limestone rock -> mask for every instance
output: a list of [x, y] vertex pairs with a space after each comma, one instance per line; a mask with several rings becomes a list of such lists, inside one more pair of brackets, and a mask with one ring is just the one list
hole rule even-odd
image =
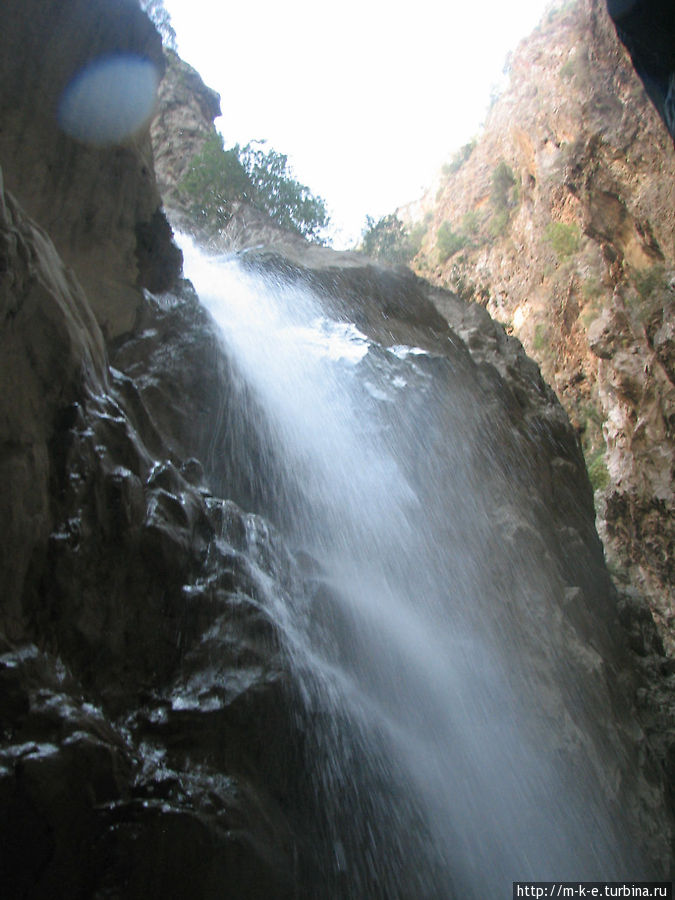
[[213, 120], [221, 115], [219, 95], [204, 84], [198, 73], [169, 49], [166, 53], [166, 67], [159, 89], [157, 114], [152, 123], [151, 132], [158, 186], [165, 206], [176, 220], [185, 202], [180, 185], [190, 166], [191, 161], [202, 149], [206, 139], [216, 133]]
[[[674, 297], [670, 285], [675, 267], [675, 156], [672, 140], [648, 98], [602, 0], [581, 0], [552, 6], [540, 24], [510, 57], [509, 84], [491, 107], [483, 132], [447, 165], [425, 197], [400, 215], [427, 225], [427, 233], [413, 267], [420, 274], [480, 304], [522, 341], [559, 397], [579, 433], [596, 488], [607, 495], [607, 503], [598, 494], [599, 526], [616, 576], [645, 592], [664, 630], [666, 645], [672, 650], [673, 578], [667, 562], [674, 554], [672, 473], [675, 448], [672, 429], [673, 386], [671, 324]], [[446, 259], [438, 233], [444, 223], [458, 238]]]

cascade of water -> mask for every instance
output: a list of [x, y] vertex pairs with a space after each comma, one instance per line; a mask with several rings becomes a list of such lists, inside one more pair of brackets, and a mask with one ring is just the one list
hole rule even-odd
[[506, 524], [493, 518], [495, 496], [509, 492], [495, 446], [485, 455], [484, 420], [461, 383], [452, 385], [452, 365], [413, 346], [381, 347], [349, 324], [332, 320], [311, 291], [243, 269], [234, 259], [205, 259], [183, 240], [186, 271], [219, 326], [242, 379], [241, 396], [246, 395], [260, 443], [247, 483], [255, 483], [260, 509], [279, 524], [289, 542], [314, 557], [319, 574], [313, 603], [277, 611], [288, 623], [289, 652], [313, 715], [316, 771], [309, 774], [325, 808], [325, 836], [332, 853], [327, 896], [424, 898], [506, 896], [514, 879], [636, 877], [624, 869], [603, 804], [593, 796], [594, 769], [590, 761], [570, 779], [570, 767], [555, 762], [566, 753], [556, 733], [546, 744], [540, 729], [561, 714], [554, 673], [560, 659], [536, 670], [512, 660], [530, 639], [531, 623], [514, 624], [508, 607], [518, 591], [517, 609], [530, 605], [533, 616], [561, 586], [533, 546], [530, 551], [499, 550], [498, 533]]

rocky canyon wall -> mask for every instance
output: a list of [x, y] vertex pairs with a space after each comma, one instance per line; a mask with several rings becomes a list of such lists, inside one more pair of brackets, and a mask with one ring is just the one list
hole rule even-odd
[[518, 47], [509, 62], [509, 83], [490, 110], [483, 131], [445, 166], [432, 190], [401, 215], [424, 225], [427, 232], [413, 266], [422, 275], [485, 307], [510, 333], [518, 336], [560, 398], [580, 436], [596, 492], [598, 523], [612, 569], [630, 604], [647, 597], [668, 648], [672, 648], [674, 534], [673, 529], [673, 402], [673, 318], [675, 298], [675, 156], [672, 139], [648, 98], [601, 0], [581, 0], [553, 6], [538, 28]]

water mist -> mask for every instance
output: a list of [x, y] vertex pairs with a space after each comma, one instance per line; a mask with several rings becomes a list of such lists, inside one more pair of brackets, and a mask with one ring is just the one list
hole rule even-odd
[[[313, 770], [307, 773], [317, 805], [317, 844], [326, 897], [431, 898], [509, 896], [513, 880], [636, 878], [604, 801], [594, 743], [583, 731], [593, 705], [577, 683], [564, 684], [565, 646], [536, 655], [537, 636], [564, 587], [547, 549], [547, 540], [518, 509], [538, 505], [516, 454], [478, 403], [463, 357], [439, 354], [412, 344], [380, 344], [331, 311], [325, 297], [278, 272], [261, 273], [233, 258], [205, 258], [183, 240], [186, 272], [219, 326], [236, 375], [228, 416], [233, 475], [234, 499], [267, 515], [305, 562], [310, 589], [289, 601], [271, 594], [267, 602], [282, 631], [306, 718]], [[525, 540], [510, 540], [521, 529]]]

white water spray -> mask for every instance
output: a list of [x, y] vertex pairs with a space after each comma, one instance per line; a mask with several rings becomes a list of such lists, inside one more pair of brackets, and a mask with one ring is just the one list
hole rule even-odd
[[[225, 345], [254, 401], [262, 442], [268, 445], [257, 461], [275, 457], [270, 473], [256, 471], [266, 515], [280, 523], [288, 543], [312, 555], [321, 573], [313, 603], [279, 611], [287, 623], [288, 649], [315, 715], [317, 770], [309, 774], [324, 799], [333, 870], [326, 896], [425, 898], [509, 896], [512, 880], [635, 878], [635, 871], [616, 871], [620, 861], [602, 802], [569, 784], [569, 769], [555, 763], [561, 741], [536, 730], [556, 717], [546, 708], [559, 702], [555, 686], [539, 684], [539, 675], [510, 664], [519, 647], [519, 633], [501, 636], [493, 604], [509, 605], [509, 578], [495, 586], [491, 572], [504, 570], [533, 605], [562, 587], [536, 557], [486, 559], [486, 549], [500, 545], [494, 534], [504, 524], [491, 520], [493, 496], [506, 488], [474, 458], [479, 422], [459, 387], [454, 397], [433, 373], [443, 363], [416, 347], [380, 347], [350, 324], [331, 320], [311, 291], [243, 269], [235, 259], [204, 259], [184, 240], [185, 269], [223, 333]], [[591, 764], [579, 773], [579, 787], [594, 782]]]

